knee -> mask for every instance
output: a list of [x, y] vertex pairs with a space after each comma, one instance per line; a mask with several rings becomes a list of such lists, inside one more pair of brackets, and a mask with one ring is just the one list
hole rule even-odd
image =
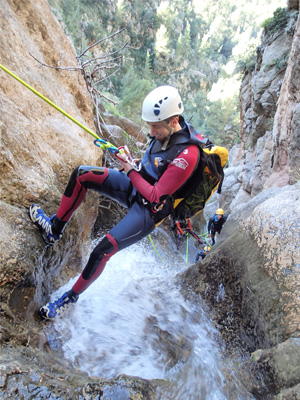
[[[87, 175], [88, 173], [93, 173], [91, 174], [95, 176], [90, 180], [95, 181], [99, 184], [102, 184], [107, 177], [108, 175], [108, 169], [104, 167], [96, 167], [81, 165], [74, 169], [71, 175], [68, 183], [64, 193], [66, 197], [71, 197], [74, 191], [77, 181], [81, 185], [85, 186], [84, 180], [89, 180], [91, 175]], [[88, 176], [85, 179], [84, 175]]]
[[92, 253], [93, 254], [97, 257], [100, 258], [104, 256], [104, 255], [109, 256], [113, 254], [118, 250], [118, 246], [116, 240], [109, 234], [107, 234], [100, 242], [95, 248]]
[[83, 175], [87, 174], [87, 173], [91, 172], [96, 175], [107, 175], [108, 173], [108, 169], [104, 167], [96, 167], [84, 165], [80, 165], [73, 170], [70, 180], [75, 180]]
[[81, 177], [83, 175], [87, 174], [91, 172], [93, 174], [98, 176], [102, 176], [106, 177], [108, 174], [108, 168], [104, 167], [98, 167], [82, 165], [77, 168], [74, 171], [78, 170], [77, 175], [77, 177]]
[[106, 263], [110, 257], [118, 251], [118, 245], [114, 238], [109, 234], [107, 234], [94, 249], [89, 258], [89, 260], [82, 274], [82, 277], [87, 280], [90, 279], [93, 274], [97, 269], [99, 265], [103, 260], [105, 258], [104, 262]]
[[79, 171], [80, 167], [78, 167], [74, 169], [71, 175], [68, 183], [65, 190], [64, 195], [68, 197], [71, 197], [73, 193], [77, 179], [79, 175]]

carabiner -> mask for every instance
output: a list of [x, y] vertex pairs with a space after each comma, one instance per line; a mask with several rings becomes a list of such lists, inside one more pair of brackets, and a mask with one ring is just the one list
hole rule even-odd
[[119, 152], [118, 148], [117, 148], [110, 143], [102, 139], [99, 138], [94, 140], [94, 144], [99, 147], [103, 150], [108, 150], [113, 154], [117, 153]]

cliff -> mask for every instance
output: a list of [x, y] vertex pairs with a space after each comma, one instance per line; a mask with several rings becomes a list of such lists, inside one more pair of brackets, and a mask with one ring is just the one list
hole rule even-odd
[[[299, 94], [300, 78], [299, 37], [300, 33], [299, 2], [288, 2], [289, 10], [287, 23], [281, 28], [263, 35], [261, 45], [257, 50], [255, 69], [246, 73], [242, 82], [240, 93], [241, 125], [241, 142], [230, 151], [229, 166], [225, 171], [225, 178], [221, 195], [213, 198], [204, 211], [207, 218], [218, 206], [230, 214], [217, 244], [201, 265], [192, 266], [183, 276], [183, 292], [188, 296], [192, 287], [194, 293], [199, 293], [211, 307], [211, 315], [222, 333], [229, 352], [251, 355], [250, 359], [240, 365], [239, 371], [249, 368], [256, 372], [245, 384], [257, 399], [288, 399], [299, 398], [300, 312], [299, 290], [300, 228], [298, 221], [300, 217], [299, 152], [300, 124], [299, 115], [300, 98]], [[220, 287], [223, 293], [220, 299]]]
[[[1, 248], [0, 252], [1, 322], [1, 361], [0, 398], [13, 398], [43, 398], [47, 395], [53, 398], [69, 393], [72, 399], [76, 397], [76, 390], [88, 392], [84, 387], [93, 381], [69, 369], [68, 365], [59, 359], [39, 350], [45, 344], [45, 337], [35, 313], [54, 288], [81, 269], [85, 256], [83, 246], [89, 239], [97, 213], [98, 197], [91, 194], [69, 224], [69, 233], [56, 248], [46, 249], [37, 229], [28, 219], [28, 208], [31, 203], [38, 202], [51, 214], [56, 211], [58, 203], [72, 170], [80, 164], [102, 165], [102, 151], [93, 144], [92, 137], [1, 69], [0, 73], [1, 111], [1, 167], [0, 234]], [[76, 66], [77, 62], [70, 42], [52, 13], [47, 1], [34, 1], [2, 0], [0, 13], [1, 27], [1, 64], [86, 126], [93, 130], [93, 107], [84, 81], [79, 73], [40, 67], [31, 55], [46, 64], [54, 65], [61, 60], [61, 66]], [[124, 380], [115, 385], [121, 387], [127, 384]]]
[[289, 10], [286, 24], [275, 31], [265, 32], [262, 36], [262, 43], [257, 49], [257, 56], [254, 70], [246, 73], [242, 81], [240, 92], [241, 142], [231, 150], [229, 165], [227, 172], [228, 191], [224, 190], [225, 196], [220, 200], [224, 207], [233, 210], [236, 205], [248, 201], [263, 190], [273, 187], [282, 187], [288, 184], [293, 184], [299, 180], [299, 104], [299, 33], [298, 4], [289, 1]]
[[[36, 273], [42, 278], [43, 284], [38, 293], [36, 301], [40, 302], [42, 298], [54, 284], [54, 277], [59, 275], [59, 271], [53, 271], [54, 275], [52, 280], [43, 276], [44, 271], [36, 271], [36, 266], [44, 245], [37, 234], [37, 229], [28, 222], [28, 208], [31, 203], [40, 202], [50, 214], [55, 211], [69, 176], [74, 168], [84, 162], [101, 163], [101, 153], [95, 148], [88, 134], [1, 69], [0, 73], [1, 99], [1, 201], [0, 205], [1, 237], [1, 277], [2, 299], [13, 303], [15, 296], [26, 308], [29, 304], [23, 298], [32, 299], [31, 288], [36, 286]], [[16, 1], [3, 1], [1, 7], [2, 40], [0, 45], [1, 59], [3, 65], [60, 107], [88, 126], [93, 122], [92, 105], [85, 87], [85, 83], [78, 74], [46, 68], [41, 68], [31, 55], [47, 64], [53, 64], [60, 60], [66, 65], [76, 65], [76, 60], [70, 43], [59, 24], [53, 16], [47, 2], [27, 2], [25, 6]], [[91, 199], [79, 212], [79, 219], [74, 218], [73, 227], [82, 233], [78, 236], [72, 236], [67, 250], [65, 245], [58, 250], [49, 250], [46, 256], [59, 258], [70, 264], [73, 271], [81, 266], [82, 252], [81, 238], [89, 238], [90, 222], [96, 218], [97, 208]], [[31, 294], [20, 299], [18, 291], [22, 289]]]
[[[293, 10], [299, 5], [291, 3], [289, 28], [265, 37], [259, 51], [255, 70], [245, 76], [241, 90], [241, 116], [242, 130], [241, 143], [232, 150], [219, 204], [231, 212], [220, 241], [202, 265], [193, 266], [179, 278], [187, 297], [191, 289], [211, 306], [211, 316], [222, 333], [229, 352], [242, 352], [247, 361], [240, 368], [247, 371], [247, 388], [259, 398], [289, 399], [299, 389], [299, 342], [300, 332], [299, 271], [300, 226], [294, 222], [300, 219], [299, 201], [300, 191], [298, 180], [299, 113], [299, 46], [300, 24]], [[52, 291], [80, 270], [85, 259], [85, 245], [90, 239], [92, 228], [97, 216], [97, 196], [90, 194], [68, 225], [68, 234], [53, 248], [46, 248], [36, 227], [31, 224], [27, 216], [29, 204], [39, 202], [49, 214], [55, 211], [68, 179], [73, 169], [80, 164], [102, 165], [102, 154], [88, 134], [0, 69], [1, 113], [1, 166], [0, 237], [1, 337], [2, 359], [0, 392], [4, 397], [19, 398], [20, 394], [26, 398], [96, 398], [103, 394], [109, 396], [111, 386], [116, 395], [126, 393], [127, 398], [154, 399], [154, 387], [164, 383], [121, 376], [110, 382], [90, 377], [69, 367], [66, 362], [47, 348], [46, 338], [35, 312]], [[68, 113], [93, 130], [93, 107], [81, 75], [77, 73], [40, 67], [30, 54], [46, 64], [55, 65], [60, 59], [62, 66], [76, 65], [76, 58], [70, 43], [45, 0], [36, 1], [2, 0], [1, 5], [1, 63]], [[277, 57], [286, 59], [285, 69], [278, 69]], [[220, 302], [220, 284], [224, 289], [224, 296]], [[293, 354], [288, 363], [283, 362], [289, 354]]]

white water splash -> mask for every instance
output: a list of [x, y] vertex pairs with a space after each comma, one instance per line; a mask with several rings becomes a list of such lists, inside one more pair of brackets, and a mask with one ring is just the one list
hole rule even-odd
[[[167, 379], [172, 382], [172, 393], [164, 394], [163, 399], [199, 399], [203, 400], [216, 399], [221, 400], [230, 398], [226, 393], [225, 382], [222, 370], [221, 349], [215, 338], [219, 335], [214, 329], [204, 311], [186, 302], [176, 286], [174, 278], [179, 269], [171, 266], [162, 265], [151, 246], [145, 241], [115, 254], [108, 263], [100, 278], [85, 291], [70, 311], [55, 320], [54, 327], [61, 342], [65, 357], [76, 367], [93, 376], [98, 376], [109, 379], [122, 374], [137, 376], [147, 379]], [[73, 279], [52, 296], [52, 300], [72, 287], [77, 279]], [[237, 396], [241, 399], [251, 398]]]

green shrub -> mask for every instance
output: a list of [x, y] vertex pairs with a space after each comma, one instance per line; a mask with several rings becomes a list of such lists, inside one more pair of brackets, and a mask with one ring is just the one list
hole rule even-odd
[[246, 51], [237, 62], [235, 68], [234, 73], [239, 73], [243, 74], [249, 71], [253, 71], [255, 67], [257, 54], [256, 47], [255, 45], [250, 45], [247, 49]]
[[279, 29], [284, 27], [287, 24], [289, 15], [288, 12], [287, 8], [279, 8], [274, 11], [273, 16], [273, 17], [267, 19], [263, 22], [261, 26], [265, 29], [266, 32], [271, 33], [272, 33]]

